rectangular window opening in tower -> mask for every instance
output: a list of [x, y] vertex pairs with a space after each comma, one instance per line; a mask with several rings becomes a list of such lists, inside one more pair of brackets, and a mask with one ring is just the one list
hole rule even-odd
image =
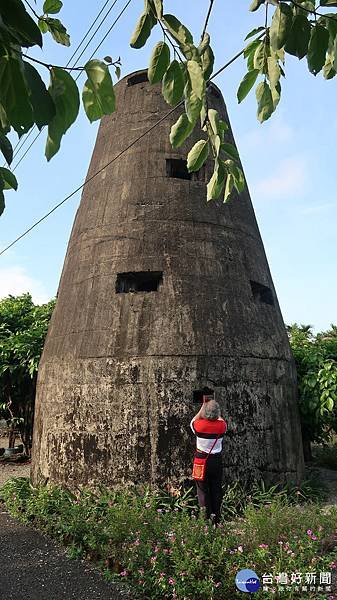
[[251, 288], [254, 300], [258, 302], [260, 302], [274, 306], [274, 299], [272, 291], [270, 288], [264, 285], [254, 281], [250, 281]]
[[192, 395], [193, 401], [192, 399], [193, 404], [202, 404], [204, 400], [207, 401], [213, 399], [214, 399], [214, 390], [210, 388], [206, 387], [204, 387], [204, 388], [196, 390], [193, 391], [193, 397]]
[[187, 161], [183, 159], [178, 159], [170, 158], [166, 160], [166, 173], [167, 177], [176, 178], [187, 180], [200, 181], [205, 181], [205, 169], [204, 165], [198, 172], [189, 173], [187, 167]]
[[136, 272], [118, 273], [116, 280], [116, 293], [128, 293], [151, 292], [157, 291], [163, 279], [163, 271], [146, 271], [144, 272]]
[[137, 73], [133, 75], [128, 78], [127, 83], [128, 86], [132, 86], [141, 83], [148, 82], [148, 80], [147, 71], [142, 71], [144, 72]]

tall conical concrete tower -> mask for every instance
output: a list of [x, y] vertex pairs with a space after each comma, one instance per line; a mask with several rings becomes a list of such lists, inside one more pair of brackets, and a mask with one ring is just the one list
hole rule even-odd
[[[206, 201], [206, 185], [212, 165], [189, 177], [186, 168], [185, 154], [200, 137], [197, 131], [180, 150], [173, 150], [169, 141], [169, 129], [179, 115], [179, 109], [114, 163], [86, 185], [71, 234], [55, 308], [40, 365], [36, 403], [32, 474], [35, 484], [42, 479], [72, 487], [102, 483], [113, 486], [144, 482], [177, 484], [190, 477], [193, 445], [189, 422], [197, 409], [198, 390], [204, 386], [212, 388], [230, 425], [223, 445], [226, 480], [299, 480], [303, 470], [302, 445], [296, 397], [296, 378], [294, 364], [248, 190], [227, 203]], [[118, 113], [102, 119], [88, 174], [88, 178], [169, 111], [158, 86], [149, 85], [143, 70], [126, 77], [116, 85]], [[217, 87], [210, 85], [209, 102], [227, 120], [224, 101]]]

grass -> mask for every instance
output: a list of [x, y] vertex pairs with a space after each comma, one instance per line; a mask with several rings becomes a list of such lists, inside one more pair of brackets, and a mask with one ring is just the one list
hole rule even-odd
[[[169, 494], [146, 488], [118, 493], [104, 488], [96, 492], [84, 490], [75, 495], [67, 490], [56, 487], [33, 488], [26, 478], [17, 478], [7, 482], [0, 491], [0, 497], [14, 517], [47, 533], [67, 546], [70, 556], [87, 558], [97, 564], [108, 579], [128, 582], [139, 598], [149, 600], [165, 599], [176, 600], [230, 600], [243, 594], [235, 588], [235, 576], [240, 569], [253, 569], [261, 579], [263, 575], [272, 577], [273, 583], [268, 591], [258, 590], [255, 598], [271, 598], [271, 588], [275, 590], [274, 597], [280, 597], [275, 579], [279, 573], [317, 573], [334, 571], [337, 563], [337, 508], [333, 507], [323, 513], [318, 501], [319, 491], [312, 483], [307, 483], [300, 488], [266, 488], [262, 483], [247, 491], [237, 483], [225, 490], [221, 525], [216, 529], [199, 516], [193, 491], [172, 490]], [[305, 592], [292, 583], [281, 598], [327, 598], [327, 593]]]

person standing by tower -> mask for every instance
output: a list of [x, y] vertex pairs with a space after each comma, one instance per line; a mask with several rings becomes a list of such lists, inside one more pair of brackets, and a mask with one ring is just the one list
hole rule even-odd
[[196, 479], [197, 493], [200, 508], [205, 512], [206, 518], [211, 518], [214, 524], [218, 524], [220, 520], [220, 513], [222, 497], [222, 440], [227, 428], [227, 423], [220, 415], [220, 409], [219, 405], [210, 394], [205, 391], [202, 397], [202, 406], [198, 412], [191, 421], [190, 426], [193, 432], [196, 436], [196, 448], [195, 459], [206, 459], [206, 461], [203, 479]]

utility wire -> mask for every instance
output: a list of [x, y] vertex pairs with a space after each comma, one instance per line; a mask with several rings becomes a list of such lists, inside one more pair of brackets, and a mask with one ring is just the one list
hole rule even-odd
[[[106, 0], [103, 6], [98, 14], [95, 18], [91, 25], [82, 39], [78, 44], [69, 60], [66, 65], [67, 67], [73, 59], [79, 49], [82, 45], [95, 24], [107, 5], [111, 0]], [[15, 158], [20, 151], [34, 131], [36, 127], [35, 125], [28, 133], [23, 140], [18, 140], [13, 150], [13, 158]], [[76, 66], [78, 59], [77, 59], [73, 66]], [[39, 136], [39, 133], [34, 140]], [[4, 166], [8, 163], [4, 163], [3, 167]], [[90, 39], [91, 42], [93, 36]], [[98, 31], [96, 30], [95, 34]], [[24, 157], [27, 154], [25, 153]], [[103, 20], [101, 23], [102, 24]]]
[[112, 159], [91, 176], [87, 179], [77, 188], [70, 194], [59, 203], [55, 206], [45, 215], [35, 223], [15, 240], [4, 249], [0, 252], [0, 256], [26, 235], [39, 224], [54, 212], [58, 208], [82, 189], [98, 175], [113, 163], [121, 156], [134, 146], [139, 141], [147, 135], [154, 129], [178, 108], [183, 102], [180, 102], [177, 106], [172, 109], [167, 113], [153, 125], [137, 138], [132, 142]]
[[[2, 255], [43, 221], [51, 215], [57, 209], [81, 190], [98, 175], [117, 160], [121, 156], [124, 154], [165, 120], [178, 108], [184, 104], [184, 101], [180, 101], [175, 107], [170, 110], [149, 128], [134, 140], [125, 148], [112, 159], [86, 180], [72, 192], [29, 228], [0, 252], [0, 256]], [[208, 81], [208, 83], [211, 81], [222, 72], [243, 54], [244, 49], [238, 53], [214, 74]]]
[[[106, 13], [93, 33], [85, 46], [73, 65], [75, 67], [95, 36], [118, 1], [119, 0], [114, 0], [113, 4]], [[98, 14], [87, 31], [85, 35], [77, 46], [66, 65], [67, 68], [82, 45], [99, 18], [110, 0], [106, 0], [106, 1]], [[119, 14], [110, 28], [88, 60], [90, 60], [94, 55], [115, 25], [132, 0], [127, 3]], [[13, 157], [14, 159], [26, 143], [36, 128], [35, 125], [25, 137], [22, 142], [18, 141], [14, 149], [14, 153]], [[33, 140], [27, 149], [12, 169], [14, 172], [18, 166], [26, 156], [33, 145], [43, 131], [44, 127], [42, 127]], [[82, 73], [77, 76], [76, 81], [77, 81]]]

